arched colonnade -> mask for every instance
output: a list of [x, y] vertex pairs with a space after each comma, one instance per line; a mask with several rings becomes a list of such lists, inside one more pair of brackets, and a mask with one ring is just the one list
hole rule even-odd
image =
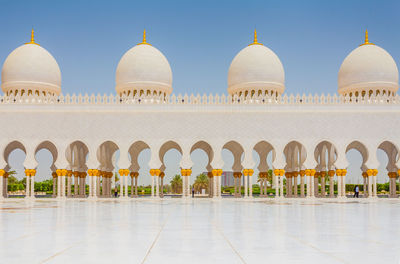
[[[272, 142], [265, 140], [242, 143], [238, 140], [227, 140], [222, 143], [204, 140], [182, 141], [172, 139], [155, 142], [139, 140], [126, 144], [110, 140], [92, 144], [85, 140], [74, 140], [70, 143], [60, 144], [55, 141], [45, 140], [40, 142], [27, 144], [22, 140], [15, 140], [3, 145], [0, 175], [0, 198], [7, 198], [8, 173], [10, 169], [9, 160], [10, 153], [16, 149], [22, 150], [26, 156], [24, 162], [26, 181], [26, 198], [34, 198], [34, 185], [37, 163], [35, 156], [39, 150], [46, 149], [51, 153], [53, 160], [51, 167], [53, 182], [53, 196], [59, 198], [86, 197], [86, 178], [89, 177], [89, 199], [100, 197], [112, 197], [111, 180], [117, 167], [120, 179], [120, 196], [124, 198], [131, 197], [138, 197], [137, 187], [140, 167], [138, 159], [141, 152], [147, 149], [152, 153], [149, 164], [150, 170], [148, 174], [141, 177], [151, 177], [151, 197], [164, 197], [162, 192], [166, 167], [163, 156], [173, 148], [181, 154], [180, 166], [182, 179], [182, 197], [186, 198], [190, 197], [190, 180], [192, 166], [191, 153], [198, 148], [207, 153], [208, 161], [206, 168], [209, 181], [209, 196], [216, 198], [221, 198], [221, 179], [224, 163], [221, 153], [223, 149], [230, 151], [233, 156], [234, 196], [240, 198], [243, 183], [245, 199], [252, 196], [254, 178], [258, 177], [261, 197], [267, 197], [267, 178], [269, 171], [273, 172], [273, 184], [276, 198], [317, 197], [332, 197], [345, 198], [345, 187], [348, 163], [346, 153], [351, 150], [357, 150], [362, 156], [361, 168], [364, 188], [364, 197], [377, 197], [377, 177], [379, 163], [376, 156], [377, 149], [383, 150], [389, 159], [386, 168], [388, 172], [390, 190], [389, 197], [397, 197], [396, 183], [399, 173], [399, 149], [393, 142], [388, 140], [374, 144], [366, 144], [359, 140], [338, 144], [328, 140], [320, 140], [311, 144], [307, 144], [298, 140], [291, 140], [286, 143]], [[259, 157], [258, 166], [254, 161], [253, 152], [257, 153]], [[267, 164], [267, 156], [272, 154], [272, 165]], [[337, 182], [337, 196], [335, 196], [334, 181], [335, 175]], [[128, 193], [129, 177], [131, 185], [131, 193]], [[260, 175], [254, 175], [255, 165]], [[319, 188], [320, 183], [322, 187], [328, 184], [329, 189]], [[72, 193], [71, 185], [75, 185]]]

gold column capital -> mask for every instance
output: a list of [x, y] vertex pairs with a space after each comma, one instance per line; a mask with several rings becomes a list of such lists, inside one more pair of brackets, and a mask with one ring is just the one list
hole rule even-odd
[[221, 176], [223, 172], [223, 170], [221, 169], [213, 169], [212, 172], [213, 176]]
[[190, 169], [181, 169], [181, 175], [184, 176], [190, 176], [192, 172], [192, 170]]
[[[129, 169], [120, 169], [119, 172], [120, 175], [123, 176], [128, 176], [129, 174]], [[150, 174], [151, 172], [153, 170], [150, 170]]]
[[57, 176], [60, 177], [62, 176], [62, 169], [57, 169], [56, 172]]

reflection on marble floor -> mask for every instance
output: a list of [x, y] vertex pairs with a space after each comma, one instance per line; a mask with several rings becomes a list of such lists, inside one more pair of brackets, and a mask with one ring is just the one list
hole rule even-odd
[[294, 200], [280, 203], [271, 201], [244, 201], [224, 200], [220, 201], [167, 199], [162, 201], [143, 200], [90, 202], [84, 201], [45, 201], [27, 202], [22, 201], [9, 201], [0, 203], [0, 263], [192, 263], [306, 263], [399, 263], [400, 249], [400, 201], [388, 200], [384, 199], [370, 202], [363, 201], [338, 203], [339, 202]]

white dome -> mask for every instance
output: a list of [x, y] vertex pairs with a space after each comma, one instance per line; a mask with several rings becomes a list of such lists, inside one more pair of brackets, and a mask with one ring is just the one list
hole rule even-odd
[[285, 78], [283, 65], [277, 55], [273, 51], [261, 44], [259, 44], [255, 37], [255, 43], [252, 44], [241, 50], [234, 58], [230, 66], [228, 74], [228, 93], [232, 95], [235, 94], [239, 94], [240, 92], [261, 91], [277, 92], [279, 94], [283, 94], [285, 87], [284, 82]]
[[137, 45], [126, 52], [121, 59], [117, 67], [116, 74], [116, 90], [118, 94], [126, 93], [129, 94], [130, 92], [135, 93], [140, 91], [147, 92], [170, 94], [172, 93], [172, 71], [167, 59], [160, 51], [147, 43], [145, 41]]
[[382, 95], [382, 91], [390, 92], [394, 95], [398, 88], [398, 69], [395, 62], [389, 53], [380, 47], [368, 42], [366, 38], [366, 43], [353, 50], [344, 60], [340, 68], [338, 76], [338, 92], [343, 95], [356, 92], [374, 93], [379, 90]]
[[21, 93], [25, 92], [40, 93], [61, 94], [61, 74], [59, 66], [53, 56], [46, 50], [33, 42], [22, 45], [9, 54], [4, 63], [2, 70], [2, 89], [4, 93], [15, 92]]

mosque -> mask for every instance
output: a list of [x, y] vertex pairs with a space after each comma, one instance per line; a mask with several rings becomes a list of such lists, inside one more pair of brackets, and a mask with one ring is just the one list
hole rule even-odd
[[[34, 40], [33, 29], [31, 41], [13, 50], [3, 64], [1, 86], [4, 94], [0, 98], [1, 123], [0, 138], [0, 199], [7, 199], [7, 189], [10, 153], [17, 148], [25, 152], [26, 198], [33, 199], [36, 169], [38, 165], [35, 156], [40, 149], [47, 149], [53, 157], [52, 172], [55, 196], [59, 199], [86, 197], [86, 184], [90, 185], [88, 199], [111, 198], [111, 179], [116, 169], [120, 175], [121, 200], [137, 197], [137, 177], [151, 177], [152, 196], [159, 198], [165, 172], [164, 154], [172, 148], [181, 153], [180, 167], [183, 180], [182, 198], [190, 198], [191, 154], [196, 149], [202, 149], [208, 156], [207, 172], [210, 182], [209, 195], [215, 199], [221, 198], [221, 178], [224, 162], [220, 153], [225, 149], [231, 152], [234, 158], [232, 169], [236, 187], [244, 181], [244, 198], [253, 198], [252, 183], [260, 182], [261, 196], [266, 196], [266, 176], [272, 168], [276, 198], [302, 198], [327, 197], [344, 199], [348, 161], [345, 154], [353, 148], [362, 154], [362, 175], [366, 197], [373, 199], [377, 197], [378, 149], [384, 150], [388, 157], [387, 167], [391, 199], [396, 197], [396, 181], [400, 172], [399, 152], [400, 140], [400, 99], [396, 93], [398, 89], [398, 67], [389, 53], [369, 41], [367, 31], [364, 43], [357, 47], [344, 59], [338, 74], [338, 95], [290, 95], [285, 93], [285, 77], [284, 68], [278, 56], [270, 49], [258, 41], [256, 31], [252, 43], [242, 49], [233, 59], [228, 72], [228, 95], [173, 95], [172, 90], [172, 70], [166, 57], [143, 37], [143, 41], [126, 52], [120, 60], [116, 70], [116, 93], [111, 95], [63, 95], [61, 89], [61, 71], [54, 57]], [[151, 153], [149, 174], [139, 175], [138, 155], [147, 148]], [[254, 151], [259, 155], [260, 161], [257, 165], [253, 158]], [[268, 165], [267, 157], [272, 154], [272, 166]], [[117, 150], [120, 158], [115, 163]], [[319, 184], [330, 187], [320, 189]], [[334, 188], [337, 181], [337, 196]], [[128, 194], [128, 184], [132, 186]]]

